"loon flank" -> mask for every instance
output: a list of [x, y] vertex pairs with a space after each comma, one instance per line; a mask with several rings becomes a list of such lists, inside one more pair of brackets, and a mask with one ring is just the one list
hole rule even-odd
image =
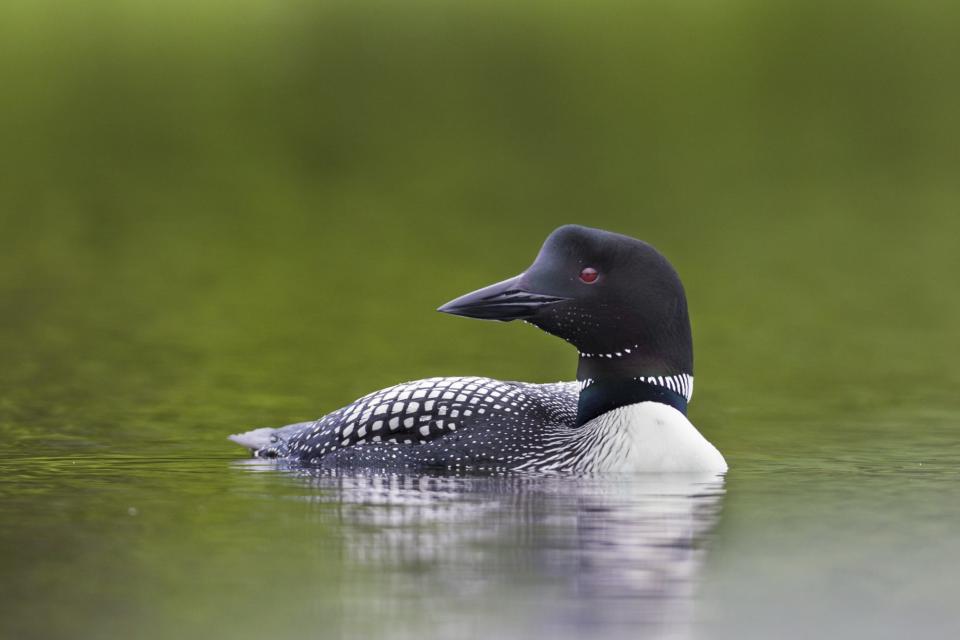
[[694, 389], [692, 339], [684, 288], [669, 261], [649, 244], [624, 235], [568, 224], [549, 235], [532, 265], [520, 275], [457, 298], [439, 308], [441, 312], [467, 317], [504, 321], [520, 319], [572, 344], [580, 352], [576, 381], [545, 384], [501, 381], [482, 377], [438, 377], [409, 382], [377, 391], [314, 421], [274, 428], [262, 428], [229, 437], [261, 457], [274, 457], [317, 467], [424, 468], [577, 472], [627, 471], [654, 472], [727, 470], [723, 456], [689, 422], [685, 413]]

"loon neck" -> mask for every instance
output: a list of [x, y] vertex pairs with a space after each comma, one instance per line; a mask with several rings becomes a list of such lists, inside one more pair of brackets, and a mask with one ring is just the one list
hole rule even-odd
[[672, 406], [685, 415], [693, 390], [692, 362], [682, 367], [646, 357], [625, 350], [607, 355], [581, 354], [577, 377], [580, 385], [577, 422], [579, 426], [608, 411], [631, 404], [648, 401], [656, 402]]
[[671, 406], [686, 415], [688, 401], [685, 395], [657, 382], [655, 378], [650, 378], [651, 381], [632, 379], [589, 381], [582, 381], [578, 403], [577, 426], [581, 426], [603, 414], [621, 407], [642, 402], [655, 402]]

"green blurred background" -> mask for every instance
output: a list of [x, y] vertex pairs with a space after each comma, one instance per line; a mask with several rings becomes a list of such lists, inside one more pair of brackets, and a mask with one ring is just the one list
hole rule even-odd
[[[537, 381], [573, 378], [573, 349], [529, 327], [462, 321], [432, 311], [452, 297], [523, 270], [553, 227], [573, 222], [643, 237], [669, 255], [685, 280], [693, 315], [698, 369], [692, 418], [737, 468], [768, 460], [835, 461], [860, 446], [879, 468], [916, 460], [905, 437], [936, 432], [939, 451], [953, 450], [960, 382], [957, 277], [960, 272], [960, 7], [950, 2], [516, 2], [210, 0], [194, 2], [4, 0], [0, 12], [0, 449], [7, 459], [6, 514], [4, 561], [21, 588], [3, 599], [11, 609], [73, 592], [56, 579], [69, 563], [57, 552], [76, 543], [78, 514], [126, 512], [126, 497], [114, 504], [98, 493], [113, 482], [141, 482], [163, 472], [104, 460], [229, 459], [242, 455], [222, 439], [240, 428], [310, 419], [383, 385], [429, 375], [470, 374]], [[212, 491], [207, 475], [193, 486], [179, 478], [161, 489], [181, 498], [230, 493], [229, 480]], [[191, 520], [189, 532], [227, 530], [237, 522], [224, 515], [213, 522]], [[50, 562], [50, 580], [39, 579], [38, 557]], [[59, 633], [32, 620], [14, 628]], [[62, 518], [41, 501], [61, 496]], [[70, 459], [87, 473], [63, 475]]]
[[[722, 388], [751, 389], [750, 408], [770, 396], [817, 398], [816, 404], [928, 403], [959, 380], [956, 285], [960, 155], [959, 12], [948, 3], [647, 2], [643, 3], [243, 2], [8, 2], [0, 15], [0, 98], [3, 332], [5, 423], [22, 408], [43, 425], [84, 436], [76, 405], [63, 416], [46, 396], [32, 407], [8, 400], [54, 374], [88, 402], [96, 402], [107, 375], [112, 397], [182, 411], [201, 402], [213, 405], [194, 437], [223, 433], [225, 409], [244, 402], [243, 419], [255, 423], [311, 416], [376, 386], [429, 374], [474, 373], [539, 380], [572, 377], [574, 362], [569, 348], [535, 331], [441, 318], [431, 310], [453, 296], [526, 267], [547, 232], [568, 221], [616, 230], [652, 241], [676, 263], [689, 289], [697, 339], [699, 407], [712, 416], [732, 403], [713, 403]], [[191, 364], [168, 377], [156, 364], [171, 360]], [[895, 397], [871, 388], [906, 381]]]

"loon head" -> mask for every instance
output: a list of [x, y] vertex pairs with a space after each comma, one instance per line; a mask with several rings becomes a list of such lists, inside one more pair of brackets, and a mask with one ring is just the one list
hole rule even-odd
[[692, 340], [685, 293], [678, 274], [666, 258], [649, 244], [625, 235], [576, 225], [565, 225], [549, 235], [532, 265], [520, 275], [457, 298], [440, 307], [439, 311], [461, 316], [504, 321], [522, 319], [573, 344], [580, 353], [578, 380], [636, 379], [644, 376], [693, 375]]

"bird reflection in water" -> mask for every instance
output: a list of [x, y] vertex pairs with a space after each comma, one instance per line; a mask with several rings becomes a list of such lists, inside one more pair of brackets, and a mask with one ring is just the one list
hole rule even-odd
[[347, 636], [351, 625], [390, 626], [390, 637], [519, 637], [685, 638], [692, 621], [694, 596], [711, 532], [719, 517], [724, 493], [724, 477], [712, 474], [552, 476], [388, 475], [300, 470], [292, 470], [310, 489], [304, 498], [325, 506], [316, 510], [318, 520], [342, 533], [347, 577], [342, 589]]

